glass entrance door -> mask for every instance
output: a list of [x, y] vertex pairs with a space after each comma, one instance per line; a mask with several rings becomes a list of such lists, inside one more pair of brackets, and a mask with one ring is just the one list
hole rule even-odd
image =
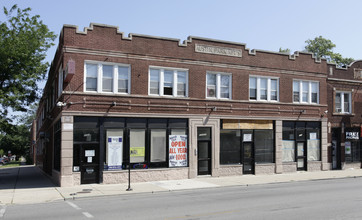
[[305, 146], [305, 142], [297, 142], [297, 153], [296, 157], [297, 161], [297, 170], [307, 170], [306, 152]]
[[84, 184], [99, 183], [99, 145], [89, 144], [85, 144], [81, 146], [81, 158], [80, 162], [81, 178], [81, 184]]
[[198, 175], [210, 175], [211, 173], [211, 128], [207, 127], [202, 127], [198, 128], [198, 156]]
[[243, 145], [243, 174], [253, 174], [255, 173], [254, 168], [254, 160], [253, 143], [251, 142], [244, 142]]

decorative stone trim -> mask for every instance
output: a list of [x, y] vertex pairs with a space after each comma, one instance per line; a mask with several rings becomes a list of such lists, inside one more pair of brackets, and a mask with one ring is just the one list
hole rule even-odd
[[195, 52], [204, 53], [210, 54], [227, 56], [238, 57], [242, 58], [242, 50], [233, 48], [224, 47], [220, 47], [216, 46], [199, 44], [195, 44]]

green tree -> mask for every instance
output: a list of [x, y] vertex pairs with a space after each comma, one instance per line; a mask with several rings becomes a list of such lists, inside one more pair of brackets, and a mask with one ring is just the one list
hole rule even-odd
[[288, 48], [284, 49], [280, 47], [279, 50], [279, 52], [284, 53], [290, 54], [290, 49]]
[[335, 63], [340, 67], [349, 65], [350, 63], [354, 61], [354, 59], [352, 58], [343, 58], [341, 54], [337, 53], [334, 53], [333, 50], [336, 46], [331, 40], [324, 38], [321, 36], [317, 37], [313, 38], [315, 39], [309, 39], [304, 43], [308, 44], [305, 46], [305, 50], [314, 54], [316, 57], [321, 58], [325, 58], [329, 62]]
[[5, 6], [3, 10], [7, 20], [5, 21], [0, 21], [0, 111], [0, 129], [9, 129], [8, 126], [12, 121], [7, 116], [9, 110], [16, 111], [27, 111], [27, 106], [37, 100], [37, 95], [38, 87], [37, 83], [45, 77], [49, 64], [44, 61], [47, 49], [54, 45], [53, 42], [56, 37], [40, 19], [39, 15], [32, 16], [28, 13], [32, 10], [29, 8], [21, 9], [14, 5], [9, 11]]
[[3, 149], [6, 153], [10, 150], [13, 154], [22, 155], [26, 154], [30, 145], [30, 128], [35, 109], [30, 107], [30, 111], [24, 117], [17, 121], [13, 121], [8, 115], [9, 110], [14, 111], [27, 112], [29, 105], [33, 104], [38, 98], [38, 82], [44, 79], [49, 65], [45, 60], [47, 50], [51, 47], [56, 36], [40, 19], [40, 15], [30, 16], [31, 8], [21, 9], [15, 5], [9, 10], [4, 7], [3, 11], [6, 18], [5, 21], [0, 21], [0, 149]]
[[26, 155], [28, 152], [30, 146], [30, 142], [29, 138], [30, 136], [30, 132], [28, 126], [24, 125], [14, 125], [8, 130], [6, 134], [0, 134], [0, 149], [3, 149], [6, 153], [10, 150], [12, 154], [19, 155]]

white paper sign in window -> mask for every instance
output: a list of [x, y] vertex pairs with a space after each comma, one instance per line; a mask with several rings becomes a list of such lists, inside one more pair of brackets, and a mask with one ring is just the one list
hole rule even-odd
[[169, 167], [183, 167], [187, 166], [188, 161], [187, 154], [187, 135], [169, 135]]
[[91, 157], [95, 156], [95, 150], [85, 150], [85, 157]]
[[123, 144], [123, 137], [121, 136], [108, 136], [107, 141], [107, 155], [108, 165], [108, 169], [111, 170], [121, 169], [122, 167]]

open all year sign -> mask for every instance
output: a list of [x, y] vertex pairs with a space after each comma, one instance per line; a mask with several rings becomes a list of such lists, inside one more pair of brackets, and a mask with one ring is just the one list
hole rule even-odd
[[188, 161], [187, 154], [187, 135], [170, 135], [169, 138], [169, 167], [182, 167], [187, 166], [187, 159]]

